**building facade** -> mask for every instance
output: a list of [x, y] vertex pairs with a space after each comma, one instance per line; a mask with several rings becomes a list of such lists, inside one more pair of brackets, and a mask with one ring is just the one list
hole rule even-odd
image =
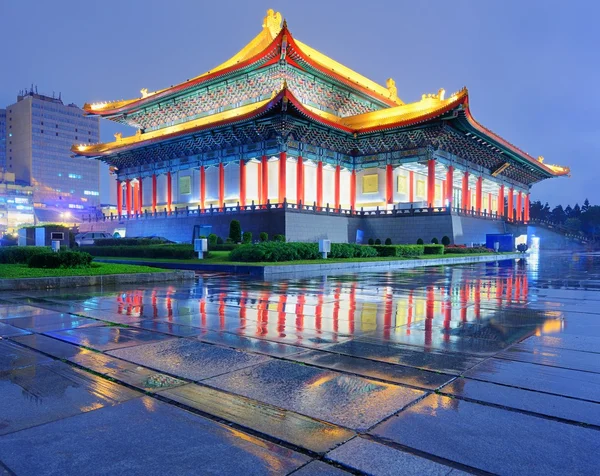
[[0, 169], [5, 169], [6, 165], [6, 109], [0, 109]]
[[19, 227], [34, 224], [33, 191], [33, 187], [16, 182], [14, 173], [7, 172], [0, 170], [0, 237], [6, 233], [15, 233]]
[[6, 170], [15, 174], [17, 181], [31, 184], [33, 188], [33, 198], [36, 209], [67, 210], [75, 215], [81, 211], [87, 211], [98, 206], [100, 201], [99, 164], [81, 157], [74, 157], [70, 150], [73, 142], [97, 143], [99, 139], [99, 118], [85, 116], [84, 111], [74, 104], [65, 105], [61, 99], [38, 94], [32, 90], [18, 94], [17, 102], [6, 108]]
[[406, 104], [398, 95], [394, 80], [388, 79], [384, 88], [294, 38], [280, 14], [269, 10], [260, 33], [234, 57], [208, 72], [176, 86], [153, 92], [142, 89], [139, 99], [84, 105], [85, 112], [138, 128], [136, 135], [127, 138], [116, 133], [114, 142], [102, 144], [79, 143], [73, 146], [73, 153], [107, 162], [117, 175], [117, 213], [119, 217], [140, 217], [196, 208], [200, 214], [233, 207], [241, 211], [271, 206], [320, 212], [362, 214], [373, 211], [403, 215], [402, 210], [426, 210], [520, 221], [527, 220], [530, 187], [538, 181], [569, 173], [569, 168], [545, 164], [541, 156], [535, 159], [476, 122], [470, 111], [468, 90], [463, 89], [446, 97], [445, 90], [423, 95], [420, 101]]

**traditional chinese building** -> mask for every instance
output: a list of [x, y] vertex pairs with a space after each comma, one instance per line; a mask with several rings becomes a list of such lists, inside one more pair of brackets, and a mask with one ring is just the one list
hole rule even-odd
[[[314, 217], [310, 223], [322, 229], [314, 233], [294, 235], [290, 222], [278, 231], [296, 239], [313, 239], [342, 224], [335, 221], [333, 216], [361, 218], [361, 223], [347, 223], [343, 234], [349, 241], [368, 218], [447, 215], [527, 222], [530, 186], [542, 180], [569, 173], [569, 168], [545, 164], [542, 157], [534, 158], [478, 123], [471, 114], [467, 89], [447, 95], [443, 89], [433, 94], [424, 94], [419, 102], [405, 103], [399, 96], [393, 79], [388, 79], [384, 88], [294, 38], [280, 14], [269, 10], [260, 33], [235, 56], [204, 74], [168, 88], [152, 92], [142, 89], [140, 98], [84, 105], [85, 112], [137, 128], [137, 133], [129, 138], [117, 134], [114, 143], [73, 145], [75, 154], [105, 161], [117, 175], [117, 216], [112, 220], [187, 217], [192, 214], [197, 223], [210, 224], [222, 213], [237, 213], [248, 218], [246, 228], [254, 226], [251, 212], [262, 212], [263, 221], [285, 220], [286, 213], [326, 214], [330, 220], [319, 225]], [[397, 219], [392, 225], [388, 220], [381, 234], [401, 225]], [[146, 222], [143, 229], [154, 235]], [[278, 210], [267, 217], [265, 210]], [[450, 229], [451, 239], [460, 241]]]

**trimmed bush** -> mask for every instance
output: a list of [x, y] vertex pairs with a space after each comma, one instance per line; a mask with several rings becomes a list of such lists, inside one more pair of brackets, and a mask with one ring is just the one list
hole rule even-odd
[[429, 245], [424, 245], [424, 254], [427, 255], [440, 255], [444, 254], [444, 246], [440, 244], [427, 244]]
[[284, 242], [286, 241], [285, 236], [286, 235], [280, 234], [275, 234], [273, 238], [273, 241], [278, 242]]
[[375, 243], [373, 239], [371, 238], [369, 238], [368, 243], [370, 245], [374, 245]]
[[385, 243], [385, 245], [391, 245], [392, 243], [392, 242], [391, 238], [386, 238]]
[[424, 245], [376, 245], [372, 247], [377, 251], [378, 256], [383, 257], [416, 257], [420, 256], [424, 254]]
[[432, 237], [431, 243], [434, 244], [438, 244], [439, 242], [437, 238], [435, 236], [433, 239]]
[[221, 245], [225, 243], [224, 242], [223, 238], [219, 237], [217, 237], [216, 245], [217, 243], [217, 245]]
[[261, 242], [267, 242], [268, 240], [268, 234], [266, 232], [262, 232], [259, 234], [259, 238]]
[[494, 251], [490, 249], [483, 247], [478, 247], [468, 248], [464, 246], [453, 245], [445, 247], [445, 254], [464, 254], [487, 253], [493, 253]]
[[208, 235], [208, 244], [211, 245], [216, 245], [217, 243], [218, 237], [216, 234], [212, 233]]
[[72, 251], [64, 251], [56, 252], [48, 251], [44, 253], [38, 253], [31, 256], [28, 262], [28, 266], [31, 268], [66, 268], [70, 269], [77, 268], [85, 268], [90, 267], [93, 258], [89, 253]]
[[94, 239], [94, 246], [139, 246], [150, 245], [165, 244], [169, 242], [165, 239], [159, 238], [147, 238], [142, 237], [138, 238], [110, 238]]
[[420, 237], [417, 241], [417, 245], [423, 245], [424, 243], [424, 242]]
[[451, 245], [450, 244], [451, 240], [450, 239], [448, 236], [443, 236], [441, 243], [445, 246]]
[[32, 256], [42, 253], [46, 253], [52, 250], [48, 247], [20, 246], [16, 246], [14, 247], [0, 248], [0, 264], [22, 264], [27, 263]]
[[331, 251], [328, 256], [333, 259], [348, 258], [358, 258], [377, 257], [377, 251], [372, 247], [363, 245], [342, 243], [331, 243]]
[[233, 243], [238, 243], [242, 241], [242, 231], [240, 222], [237, 220], [233, 220], [230, 222], [229, 233], [229, 240], [230, 238]]
[[[136, 258], [155, 258], [178, 259], [193, 259], [197, 257], [193, 249], [193, 245], [189, 244], [168, 244], [164, 245], [138, 246], [86, 246], [85, 250], [93, 256], [127, 257]], [[234, 247], [235, 245], [222, 245]]]
[[381, 241], [380, 239], [376, 239], [375, 241], [375, 245], [381, 245]]
[[253, 243], [252, 242], [252, 233], [247, 231], [248, 232], [244, 232], [242, 236], [242, 243], [247, 244]]
[[274, 262], [304, 260], [316, 260], [321, 258], [317, 243], [288, 243], [271, 241], [273, 242], [262, 242], [254, 245], [250, 244], [240, 245], [230, 253], [230, 261], [255, 262]]

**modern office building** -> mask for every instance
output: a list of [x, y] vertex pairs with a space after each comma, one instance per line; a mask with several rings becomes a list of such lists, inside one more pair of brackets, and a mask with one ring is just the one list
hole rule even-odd
[[[485, 233], [503, 231], [503, 222], [528, 222], [530, 187], [543, 180], [569, 174], [569, 168], [545, 163], [543, 157], [533, 157], [477, 122], [471, 112], [467, 88], [448, 95], [441, 89], [412, 103], [401, 100], [393, 78], [381, 86], [296, 39], [279, 13], [269, 10], [260, 33], [234, 57], [205, 73], [174, 86], [152, 92], [142, 88], [140, 98], [84, 105], [86, 113], [138, 128], [130, 138], [115, 134], [116, 141], [102, 144], [76, 143], [71, 150], [78, 155], [104, 161], [117, 172], [117, 216], [125, 219], [130, 233], [174, 233], [179, 227], [168, 221], [174, 216], [218, 228], [235, 215], [246, 230], [285, 234], [290, 239], [309, 242], [325, 236], [337, 241], [354, 241], [361, 229], [372, 236], [390, 237], [397, 242], [416, 240], [410, 229], [428, 239], [448, 235], [453, 242], [480, 242]], [[181, 236], [192, 236], [185, 229]]]
[[34, 224], [33, 197], [33, 187], [15, 182], [15, 174], [4, 171], [0, 168], [0, 237], [6, 233], [14, 233], [21, 226]]
[[0, 109], [0, 169], [5, 168], [6, 156], [6, 109]]
[[70, 211], [74, 217], [80, 212], [88, 212], [96, 208], [100, 203], [99, 162], [79, 157], [73, 157], [70, 148], [73, 142], [94, 144], [99, 141], [99, 118], [85, 116], [84, 111], [74, 104], [64, 104], [60, 97], [51, 97], [39, 94], [33, 89], [19, 93], [16, 103], [6, 107], [6, 171], [14, 174], [16, 182], [29, 183], [33, 188], [33, 199], [36, 210], [45, 210], [59, 212]]

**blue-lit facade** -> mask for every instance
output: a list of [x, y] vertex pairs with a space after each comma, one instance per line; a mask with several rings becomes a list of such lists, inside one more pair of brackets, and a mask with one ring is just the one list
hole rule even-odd
[[0, 169], [4, 169], [6, 161], [6, 109], [0, 109]]

